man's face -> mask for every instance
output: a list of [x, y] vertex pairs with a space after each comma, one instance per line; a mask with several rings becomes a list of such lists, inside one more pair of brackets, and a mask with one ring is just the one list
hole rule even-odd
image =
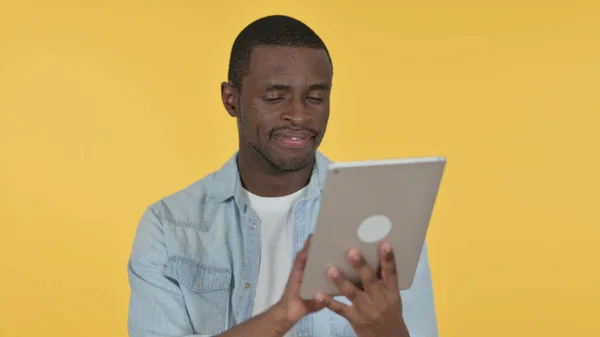
[[256, 47], [252, 54], [249, 73], [243, 80], [238, 109], [238, 125], [242, 150], [254, 151], [278, 171], [297, 171], [312, 163], [315, 152], [324, 136], [329, 116], [332, 69], [327, 53], [321, 49], [289, 47]]

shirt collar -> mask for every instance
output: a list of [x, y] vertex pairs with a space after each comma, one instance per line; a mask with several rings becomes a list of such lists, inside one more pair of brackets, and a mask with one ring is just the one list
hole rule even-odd
[[[237, 159], [238, 151], [213, 175], [213, 181], [210, 193], [208, 199], [214, 202], [222, 202], [240, 195], [242, 187], [237, 164]], [[311, 199], [318, 197], [323, 190], [328, 167], [331, 161], [325, 156], [321, 152], [317, 151], [315, 155], [315, 165], [309, 183], [307, 187], [306, 198]]]

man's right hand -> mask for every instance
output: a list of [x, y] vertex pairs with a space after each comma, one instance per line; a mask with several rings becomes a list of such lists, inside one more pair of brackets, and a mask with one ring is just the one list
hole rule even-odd
[[284, 336], [300, 319], [309, 314], [320, 310], [325, 307], [325, 303], [314, 300], [304, 300], [300, 298], [299, 294], [311, 238], [309, 237], [303, 248], [297, 255], [283, 295], [280, 301], [265, 312], [242, 323], [217, 336], [220, 337], [237, 337], [246, 336], [279, 337]]
[[307, 240], [302, 250], [297, 254], [283, 295], [281, 299], [272, 309], [275, 316], [280, 323], [277, 327], [279, 333], [283, 334], [290, 329], [301, 319], [305, 316], [311, 313], [316, 312], [324, 308], [324, 303], [320, 302], [315, 299], [309, 300], [303, 300], [299, 295], [308, 253], [312, 236], [312, 233]]

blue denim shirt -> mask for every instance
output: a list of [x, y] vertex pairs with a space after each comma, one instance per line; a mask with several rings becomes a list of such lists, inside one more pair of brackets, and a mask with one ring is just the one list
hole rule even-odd
[[[251, 316], [261, 254], [260, 221], [249, 206], [242, 192], [236, 161], [236, 153], [222, 168], [189, 186], [149, 206], [141, 217], [135, 237], [128, 267], [128, 274], [131, 290], [128, 324], [129, 336], [136, 337], [214, 336], [252, 317]], [[412, 337], [438, 337], [437, 325], [427, 252], [424, 246], [413, 285], [408, 291], [402, 291], [405, 321]], [[315, 226], [326, 172], [329, 160], [318, 151], [316, 163], [306, 194], [294, 205], [293, 251], [298, 252]], [[356, 336], [346, 319], [326, 309], [302, 318], [293, 329], [295, 337]], [[335, 298], [349, 304], [344, 297]]]

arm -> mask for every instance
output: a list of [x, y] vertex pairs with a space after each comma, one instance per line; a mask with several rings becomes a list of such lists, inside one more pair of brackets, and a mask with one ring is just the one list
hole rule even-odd
[[293, 322], [286, 321], [284, 311], [277, 306], [275, 306], [261, 314], [256, 316], [240, 324], [221, 334], [215, 337], [282, 337], [287, 331], [291, 330], [294, 324]]
[[130, 337], [142, 337], [193, 336], [193, 331], [180, 288], [177, 284], [163, 275], [163, 270], [168, 258], [163, 229], [163, 224], [153, 208], [149, 208], [143, 215], [138, 225], [128, 266], [128, 277], [131, 290], [128, 319], [128, 331]]
[[218, 336], [219, 337], [281, 337], [295, 325], [301, 318], [308, 314], [321, 310], [325, 305], [322, 301], [312, 300], [302, 300], [299, 296], [299, 292], [302, 280], [311, 238], [309, 237], [303, 249], [297, 254], [283, 295], [281, 300], [263, 314], [259, 315], [254, 318], [243, 323]]
[[[163, 229], [163, 224], [153, 208], [149, 208], [143, 215], [138, 226], [128, 267], [128, 274], [131, 291], [128, 322], [129, 337], [210, 337], [205, 335], [194, 335], [190, 318], [187, 311], [181, 291], [177, 283], [164, 276], [163, 270], [168, 258]], [[285, 295], [282, 301], [264, 313], [246, 321], [217, 336], [220, 337], [256, 336], [265, 337], [280, 337], [290, 330], [297, 321], [306, 314], [315, 310], [322, 308], [309, 301], [305, 303], [294, 295], [290, 301]], [[306, 253], [305, 249], [296, 259], [293, 272], [288, 283], [287, 293], [297, 293], [302, 275]], [[290, 313], [290, 307], [295, 307], [302, 310]]]

